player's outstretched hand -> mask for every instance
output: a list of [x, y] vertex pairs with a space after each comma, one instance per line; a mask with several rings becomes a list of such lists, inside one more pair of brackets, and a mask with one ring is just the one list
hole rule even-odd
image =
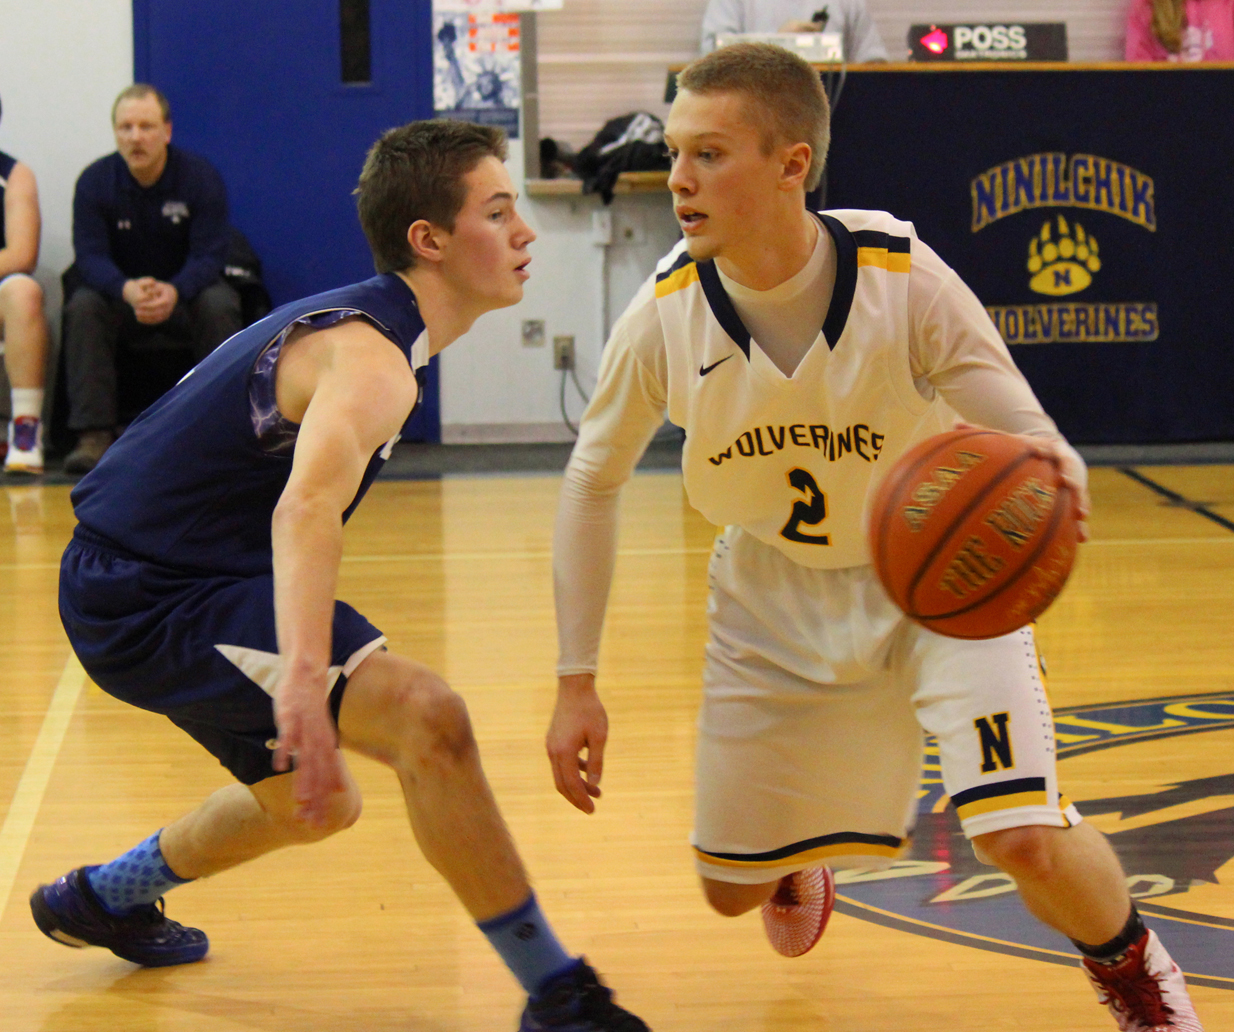
[[342, 760], [337, 747], [337, 734], [326, 707], [322, 691], [296, 686], [285, 680], [275, 692], [275, 717], [279, 735], [273, 761], [274, 769], [283, 773], [294, 766], [293, 787], [298, 817], [316, 826], [323, 826], [330, 808], [330, 796], [345, 789]]
[[[1087, 469], [1077, 452], [1061, 438], [1051, 439], [1022, 434], [1017, 436], [1029, 444], [1036, 455], [1054, 462], [1058, 466], [1064, 483], [1070, 491], [1074, 504], [1074, 516], [1078, 523], [1077, 536], [1079, 541], [1083, 542], [1089, 539], [1086, 521], [1090, 513], [1090, 498], [1087, 485]], [[958, 421], [954, 429], [989, 429], [964, 421]]]
[[558, 792], [584, 813], [594, 813], [595, 805], [593, 800], [601, 796], [600, 782], [603, 765], [603, 755], [608, 733], [607, 715], [595, 689], [594, 674], [574, 674], [560, 677], [556, 705], [546, 740], [546, 747]]

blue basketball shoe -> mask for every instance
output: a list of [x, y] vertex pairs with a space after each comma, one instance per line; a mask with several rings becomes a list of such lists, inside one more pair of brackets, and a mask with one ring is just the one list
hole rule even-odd
[[576, 965], [548, 983], [538, 995], [530, 997], [523, 1013], [518, 1032], [651, 1032], [642, 1020], [612, 1002], [612, 991], [601, 983], [593, 969], [581, 960]]
[[121, 958], [140, 965], [154, 967], [189, 963], [203, 959], [210, 948], [207, 936], [199, 929], [186, 927], [165, 917], [161, 902], [139, 905], [127, 914], [115, 915], [104, 909], [85, 874], [93, 868], [83, 867], [67, 874], [52, 884], [40, 886], [31, 896], [30, 905], [36, 925], [48, 937], [71, 947], [103, 946]]

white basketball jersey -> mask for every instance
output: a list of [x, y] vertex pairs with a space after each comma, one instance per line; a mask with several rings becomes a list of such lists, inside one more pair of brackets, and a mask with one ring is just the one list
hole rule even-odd
[[820, 216], [837, 249], [837, 276], [829, 310], [820, 334], [790, 378], [784, 375], [752, 340], [723, 288], [713, 261], [694, 262], [682, 241], [657, 267], [656, 302], [667, 346], [669, 418], [686, 431], [682, 470], [690, 502], [714, 525], [738, 525], [802, 565], [817, 568], [851, 567], [870, 562], [865, 521], [874, 486], [896, 460], [915, 443], [950, 426], [954, 416], [941, 400], [925, 401], [914, 386], [909, 359], [908, 281], [915, 233], [911, 224], [877, 211], [840, 210]]

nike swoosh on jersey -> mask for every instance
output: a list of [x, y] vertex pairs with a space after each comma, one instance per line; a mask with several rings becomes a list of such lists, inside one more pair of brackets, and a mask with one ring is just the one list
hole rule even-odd
[[731, 354], [724, 358], [708, 366], [700, 366], [699, 374], [700, 376], [705, 376], [719, 365], [733, 357]]

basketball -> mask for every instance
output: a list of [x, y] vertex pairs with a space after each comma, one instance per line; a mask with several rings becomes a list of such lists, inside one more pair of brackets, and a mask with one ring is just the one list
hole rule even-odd
[[878, 488], [871, 511], [871, 544], [876, 572], [892, 599], [910, 618], [936, 632], [956, 638], [983, 639], [1007, 634], [1035, 620], [1059, 594], [1073, 566], [1079, 529], [1073, 514], [1073, 499], [1056, 462], [1036, 455], [1023, 438], [985, 429], [961, 429], [933, 436], [904, 454]]

